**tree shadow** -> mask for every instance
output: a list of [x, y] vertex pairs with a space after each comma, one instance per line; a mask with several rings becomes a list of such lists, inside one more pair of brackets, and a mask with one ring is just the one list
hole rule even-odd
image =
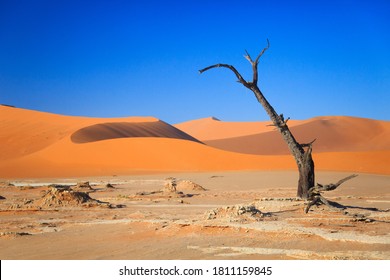
[[351, 205], [343, 205], [339, 203], [332, 201], [328, 200], [329, 205], [335, 208], [337, 208], [341, 210], [354, 209], [364, 210], [378, 212], [388, 212], [388, 211], [376, 208], [377, 207], [366, 207]]
[[355, 213], [351, 213], [347, 210], [351, 210], [354, 209], [382, 213], [389, 212], [389, 209], [383, 210], [384, 209], [379, 209], [375, 207], [367, 207], [352, 205], [343, 205], [337, 202], [326, 200], [324, 198], [324, 201], [322, 200], [317, 201], [316, 205], [320, 205], [322, 204], [327, 206], [330, 208], [336, 209], [340, 211], [345, 215], [349, 216], [356, 222], [363, 222], [368, 223], [377, 222], [386, 223], [390, 223], [390, 221], [385, 220], [381, 220], [370, 217], [369, 218], [370, 214]]

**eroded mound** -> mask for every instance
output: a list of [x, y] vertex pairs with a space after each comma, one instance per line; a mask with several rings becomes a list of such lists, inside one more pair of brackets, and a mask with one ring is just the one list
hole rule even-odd
[[255, 205], [236, 205], [232, 206], [229, 206], [216, 208], [206, 212], [205, 216], [207, 220], [225, 220], [229, 222], [234, 222], [245, 223], [258, 221], [262, 220], [265, 216], [261, 211], [257, 209]]
[[75, 191], [70, 188], [62, 187], [50, 187], [48, 191], [39, 199], [34, 202], [35, 206], [44, 208], [48, 207], [75, 206], [83, 206], [88, 207], [105, 205], [109, 207], [109, 203], [99, 201], [92, 198], [85, 192], [81, 192]]
[[91, 187], [91, 186], [89, 182], [88, 181], [86, 182], [80, 182], [76, 184], [78, 185], [71, 187], [71, 190], [81, 192], [91, 192], [95, 190]]
[[179, 190], [188, 190], [201, 191], [205, 191], [207, 190], [200, 185], [189, 180], [180, 180], [177, 184], [176, 188]]
[[189, 203], [183, 201], [182, 198], [188, 198], [192, 197], [197, 194], [191, 193], [186, 193], [189, 191], [193, 191], [197, 192], [201, 191], [205, 191], [205, 189], [199, 185], [191, 181], [187, 180], [180, 180], [178, 183], [176, 178], [172, 177], [165, 178], [164, 184], [162, 189], [154, 191], [144, 191], [138, 192], [134, 195], [128, 196], [128, 198], [138, 200], [151, 200], [155, 202], [164, 201], [168, 201], [178, 199], [177, 201], [181, 203]]
[[0, 181], [0, 187], [4, 188], [3, 187], [5, 188], [6, 187], [14, 186], [14, 185], [8, 182], [6, 182]]

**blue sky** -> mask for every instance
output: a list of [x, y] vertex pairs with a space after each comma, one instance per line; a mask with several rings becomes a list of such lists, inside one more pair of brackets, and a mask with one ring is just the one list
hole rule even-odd
[[62, 114], [100, 117], [153, 116], [171, 123], [212, 116], [228, 121], [249, 121], [268, 120], [267, 116], [251, 92], [235, 81], [236, 77], [226, 69], [214, 69], [200, 75], [197, 70], [216, 63], [233, 64], [247, 79], [251, 79], [251, 66], [243, 57], [246, 50], [254, 56], [266, 45], [266, 38], [270, 40], [271, 46], [261, 59], [259, 67], [259, 86], [276, 111], [297, 120], [324, 115], [347, 115], [390, 120], [390, 1], [197, 1], [36, 1], [0, 0], [0, 103], [31, 109]]

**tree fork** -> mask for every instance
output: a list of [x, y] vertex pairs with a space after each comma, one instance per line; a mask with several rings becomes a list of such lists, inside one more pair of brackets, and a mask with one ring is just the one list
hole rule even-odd
[[[231, 65], [219, 63], [199, 70], [200, 74], [214, 68], [218, 68], [222, 67], [230, 70], [235, 74], [238, 79], [238, 82], [242, 84], [254, 93], [255, 97], [265, 110], [274, 125], [278, 130], [282, 136], [283, 140], [287, 143], [289, 149], [295, 160], [298, 167], [299, 175], [297, 194], [298, 197], [306, 199], [308, 198], [309, 190], [314, 187], [315, 179], [314, 166], [314, 162], [312, 158], [312, 145], [314, 141], [308, 144], [299, 144], [289, 129], [287, 124], [282, 115], [277, 114], [275, 110], [264, 96], [257, 84], [258, 82], [258, 64], [261, 57], [270, 46], [269, 40], [267, 38], [267, 45], [259, 54], [254, 61], [246, 50], [244, 56], [251, 64], [253, 73], [253, 77], [251, 82], [245, 80], [235, 67]], [[307, 150], [303, 149], [307, 146]]]

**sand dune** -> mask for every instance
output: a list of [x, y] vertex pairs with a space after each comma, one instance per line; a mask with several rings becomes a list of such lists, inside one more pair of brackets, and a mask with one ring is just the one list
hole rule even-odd
[[137, 137], [135, 138], [124, 138], [93, 142], [82, 144], [75, 144], [69, 139], [64, 139], [53, 145], [36, 153], [12, 160], [8, 160], [5, 164], [0, 163], [0, 177], [39, 177], [90, 176], [119, 175], [154, 172], [153, 173], [177, 171], [237, 170], [241, 169], [248, 170], [254, 169], [267, 170], [278, 168], [289, 169], [295, 167], [291, 157], [265, 156], [261, 157], [252, 155], [244, 155], [220, 150], [195, 142], [167, 138]]
[[[371, 151], [390, 150], [390, 123], [386, 122], [367, 119], [347, 117], [320, 117], [298, 123], [290, 124], [291, 130], [298, 141], [302, 143], [307, 143], [317, 139], [313, 146], [315, 152], [336, 152], [359, 151]], [[210, 140], [205, 140], [205, 143], [216, 148], [242, 153], [265, 155], [290, 154], [288, 148], [277, 131], [273, 130], [255, 134], [250, 133], [245, 136], [234, 137], [222, 139]], [[228, 127], [230, 123], [225, 123], [224, 128]], [[239, 123], [232, 125], [232, 129], [239, 124]], [[260, 126], [265, 124], [259, 123]], [[252, 132], [256, 132], [255, 128]]]
[[[209, 118], [204, 118], [176, 124], [174, 126], [183, 131], [189, 134], [202, 141], [208, 141], [215, 140], [238, 137], [252, 135], [266, 132], [270, 132], [274, 130], [274, 126], [273, 128], [270, 121], [254, 122], [228, 122], [222, 121], [217, 118], [213, 117], [207, 117]], [[293, 126], [297, 125], [307, 122], [305, 121], [300, 121], [290, 120], [288, 125]]]
[[74, 143], [83, 143], [110, 139], [132, 137], [161, 137], [176, 138], [194, 141], [198, 140], [168, 124], [153, 117], [102, 118], [95, 118], [64, 116], [53, 114], [4, 106], [0, 106], [0, 144], [0, 160], [7, 159], [16, 158], [37, 152], [65, 138], [71, 138]]
[[[271, 128], [263, 124], [252, 137], [271, 137], [270, 143], [257, 142], [258, 147], [264, 146], [263, 150], [274, 149], [272, 154], [255, 155], [232, 152], [214, 148], [197, 141], [199, 134], [190, 135], [160, 120], [150, 117], [115, 118], [109, 119], [100, 118], [70, 117], [15, 108], [0, 106], [0, 142], [0, 178], [55, 177], [86, 176], [103, 176], [180, 171], [259, 170], [287, 170], [296, 169], [294, 159], [289, 155], [284, 155], [280, 147], [273, 143]], [[339, 151], [314, 154], [317, 170], [326, 170], [347, 171], [390, 174], [390, 150], [383, 139], [389, 139], [387, 123], [361, 119], [341, 118], [328, 120], [321, 118], [295, 123], [294, 128], [299, 132], [306, 133], [308, 140], [312, 139], [310, 133], [317, 135], [327, 135], [321, 131], [327, 128], [331, 135], [337, 135]], [[234, 124], [233, 132], [229, 132], [229, 124], [213, 120], [205, 120], [217, 123], [222, 123], [221, 136], [242, 135], [237, 139], [242, 141], [255, 125], [251, 123], [247, 126]], [[318, 140], [318, 145], [332, 145], [333, 138], [329, 137], [322, 141]], [[370, 149], [364, 151], [365, 143], [369, 143]], [[363, 135], [353, 135], [358, 129]], [[246, 143], [240, 142], [245, 146], [250, 146], [250, 140]], [[350, 149], [341, 149], [348, 143]], [[368, 128], [375, 127], [376, 134]], [[217, 128], [212, 137], [217, 137]], [[238, 127], [244, 127], [239, 132]]]

